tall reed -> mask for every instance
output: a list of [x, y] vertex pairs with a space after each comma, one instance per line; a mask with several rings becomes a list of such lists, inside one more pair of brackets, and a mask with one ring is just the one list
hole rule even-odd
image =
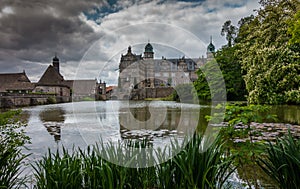
[[50, 188], [59, 188], [63, 189], [70, 188], [78, 189], [83, 187], [82, 170], [81, 168], [82, 164], [82, 160], [75, 151], [74, 153], [69, 153], [64, 147], [62, 150], [62, 156], [58, 150], [57, 150], [55, 154], [49, 150], [47, 155], [45, 156], [33, 166], [34, 171], [35, 171], [34, 175], [36, 179], [36, 187], [41, 189]]
[[[146, 152], [142, 149], [146, 148], [151, 149], [148, 142], [143, 141], [137, 142], [126, 142], [125, 145], [133, 147], [124, 149], [124, 145], [122, 143], [114, 144], [110, 143], [106, 144], [102, 142], [96, 145], [89, 147], [85, 150], [80, 149], [76, 150], [70, 154], [65, 149], [61, 155], [58, 151], [54, 154], [49, 153], [40, 161], [34, 166], [35, 172], [35, 177], [37, 181], [36, 188], [103, 188], [107, 189], [136, 188], [143, 188], [147, 189], [154, 188], [217, 188], [222, 187], [226, 180], [233, 170], [231, 157], [225, 157], [220, 138], [218, 137], [206, 151], [202, 152], [204, 137], [200, 135], [195, 135], [195, 137], [184, 146], [180, 146], [176, 140], [172, 143], [172, 149], [152, 150]], [[172, 158], [160, 164], [158, 162], [164, 160], [166, 153], [171, 153], [182, 148], [184, 149]], [[155, 164], [152, 166], [145, 166], [145, 160]], [[158, 158], [153, 158], [155, 154]]]
[[284, 188], [284, 189], [288, 188], [293, 189], [300, 188], [300, 140], [295, 140], [290, 133], [289, 135], [281, 139], [277, 139], [276, 143], [269, 142], [266, 151], [266, 158], [260, 158], [259, 162], [258, 162], [263, 171], [267, 173], [277, 184], [280, 188]]
[[21, 174], [24, 170], [24, 166], [25, 162], [24, 160], [28, 155], [24, 154], [21, 149], [25, 144], [30, 142], [30, 138], [25, 135], [24, 127], [27, 125], [19, 121], [18, 122], [21, 111], [15, 110], [0, 113], [0, 188], [20, 188], [25, 186], [26, 178]]

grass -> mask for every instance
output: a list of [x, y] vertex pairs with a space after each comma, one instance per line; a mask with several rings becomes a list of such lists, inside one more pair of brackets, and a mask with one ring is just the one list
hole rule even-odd
[[[147, 141], [143, 141], [132, 143], [131, 142], [124, 144], [130, 147], [126, 151], [122, 150], [125, 147], [120, 143], [113, 146], [111, 142], [104, 148], [105, 143], [101, 142], [97, 145], [89, 147], [85, 150], [78, 149], [71, 153], [64, 149], [61, 155], [58, 151], [54, 154], [50, 152], [41, 160], [34, 165], [35, 177], [37, 181], [36, 188], [118, 188], [147, 188], [219, 188], [223, 186], [227, 179], [234, 169], [232, 165], [232, 158], [229, 157], [225, 158], [221, 140], [218, 138], [206, 151], [202, 152], [202, 144], [206, 141], [202, 135], [195, 135], [195, 137], [184, 147], [182, 151], [167, 161], [161, 164], [155, 164], [152, 166], [145, 165], [145, 159], [150, 162], [154, 160], [152, 155], [156, 154], [159, 160], [165, 160], [165, 153], [169, 153], [182, 147], [175, 141], [173, 144], [173, 149], [154, 150], [147, 153], [142, 149], [150, 149], [151, 145]], [[126, 166], [117, 165], [121, 163]]]
[[266, 150], [266, 157], [261, 157], [258, 163], [265, 173], [267, 174], [275, 181], [279, 188], [289, 188], [293, 189], [300, 188], [300, 178], [299, 180], [300, 172], [300, 140], [294, 140], [290, 132], [289, 135], [281, 139], [277, 139], [276, 143], [268, 143]]

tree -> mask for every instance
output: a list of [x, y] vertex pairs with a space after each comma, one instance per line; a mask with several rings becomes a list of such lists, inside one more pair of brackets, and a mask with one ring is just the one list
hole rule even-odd
[[290, 21], [295, 15], [299, 6], [299, 1], [295, 0], [261, 0], [260, 3], [263, 6], [257, 11], [257, 15], [253, 18], [249, 19], [245, 22], [241, 21], [243, 24], [239, 29], [238, 40], [236, 44], [237, 49], [238, 49], [236, 53], [241, 63], [243, 71], [246, 73], [244, 77], [248, 93], [249, 91], [248, 100], [251, 103], [263, 103], [272, 104], [291, 103], [295, 104], [300, 103], [300, 85], [299, 87], [300, 74], [299, 51], [294, 50], [288, 43], [291, 37], [291, 35], [287, 33]]
[[216, 60], [220, 67], [225, 83], [226, 88], [227, 100], [233, 101], [237, 101], [246, 100], [245, 96], [246, 96], [247, 92], [245, 87], [245, 83], [243, 79], [241, 66], [239, 61], [235, 54], [236, 50], [236, 46], [230, 47], [226, 47], [226, 46], [216, 52], [215, 57]]
[[221, 34], [222, 36], [226, 35], [226, 39], [228, 42], [228, 47], [231, 47], [233, 43], [237, 33], [237, 29], [236, 27], [232, 25], [230, 20], [229, 20], [225, 22], [222, 27]]
[[221, 72], [219, 64], [217, 63], [215, 59], [209, 61], [205, 64], [197, 71], [198, 77], [198, 79], [194, 82], [194, 86], [197, 93], [199, 99], [201, 100], [205, 100], [224, 101], [226, 98], [226, 92], [224, 80], [222, 72]]
[[294, 44], [298, 43], [299, 45], [300, 41], [300, 10], [298, 10], [298, 11], [295, 15], [291, 20], [289, 23], [289, 26], [288, 31], [291, 36], [292, 36], [289, 41], [291, 43], [289, 44]]

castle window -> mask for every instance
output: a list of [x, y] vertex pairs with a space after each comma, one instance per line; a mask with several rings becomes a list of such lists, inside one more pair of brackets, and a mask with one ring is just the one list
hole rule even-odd
[[194, 70], [194, 66], [193, 62], [189, 62], [188, 65], [188, 70]]

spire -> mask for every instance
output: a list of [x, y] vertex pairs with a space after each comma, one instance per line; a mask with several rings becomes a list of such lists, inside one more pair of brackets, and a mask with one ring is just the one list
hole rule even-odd
[[129, 46], [127, 52], [127, 54], [131, 54], [132, 53], [131, 48], [131, 46]]
[[210, 43], [207, 48], [207, 52], [210, 53], [215, 52], [215, 47], [212, 42], [212, 36], [210, 36]]

